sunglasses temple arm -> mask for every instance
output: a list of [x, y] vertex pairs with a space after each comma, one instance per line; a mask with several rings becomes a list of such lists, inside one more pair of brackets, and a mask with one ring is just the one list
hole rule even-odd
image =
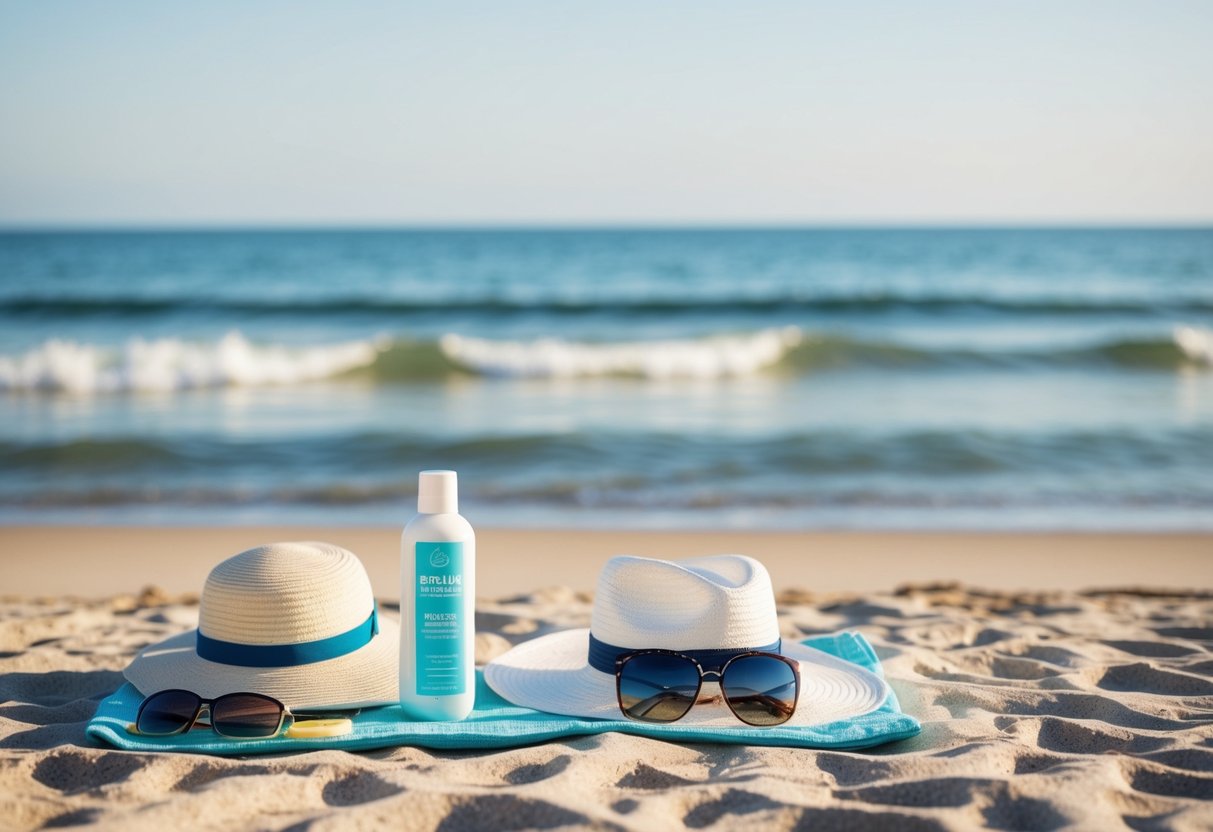
[[360, 713], [360, 710], [347, 710], [343, 711], [339, 710], [329, 711], [311, 711], [292, 713], [287, 708], [287, 713], [291, 715], [294, 719], [299, 720], [341, 719], [343, 718], [348, 719]]

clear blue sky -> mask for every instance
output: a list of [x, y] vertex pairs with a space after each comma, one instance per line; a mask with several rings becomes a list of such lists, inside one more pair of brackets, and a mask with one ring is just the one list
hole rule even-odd
[[339, 2], [0, 2], [0, 224], [479, 223], [839, 223], [1213, 221], [1213, 2], [830, 2], [393, 3]]

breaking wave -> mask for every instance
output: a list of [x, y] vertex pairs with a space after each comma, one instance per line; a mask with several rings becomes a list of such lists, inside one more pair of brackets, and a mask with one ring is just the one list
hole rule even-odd
[[589, 343], [552, 339], [529, 341], [499, 341], [451, 335], [444, 336], [440, 342], [443, 353], [454, 363], [480, 374], [492, 376], [558, 378], [606, 376], [630, 376], [659, 379], [672, 378], [693, 378], [710, 379], [746, 376], [779, 363], [791, 349], [800, 344], [803, 336], [799, 329], [791, 327], [741, 335], [676, 340]]
[[172, 339], [145, 340], [135, 337], [118, 349], [55, 339], [17, 356], [0, 356], [0, 390], [45, 390], [78, 393], [106, 393], [136, 391], [172, 391], [212, 387], [293, 385], [333, 377], [374, 363], [380, 353], [375, 343], [362, 341], [310, 347], [289, 347], [282, 345], [256, 345], [235, 331], [212, 343], [195, 343]]
[[311, 346], [254, 343], [237, 331], [212, 342], [133, 338], [119, 348], [53, 339], [20, 354], [0, 356], [0, 391], [57, 391], [75, 393], [167, 392], [202, 388], [291, 386], [337, 378], [359, 379], [377, 384], [421, 382], [460, 374], [499, 378], [552, 379], [615, 377], [655, 380], [702, 380], [729, 379], [767, 373], [798, 375], [832, 369], [872, 367], [1104, 367], [1129, 370], [1171, 370], [1213, 367], [1213, 331], [1195, 326], [1176, 326], [1169, 337], [1108, 340], [1086, 346], [1049, 350], [982, 350], [974, 348], [936, 348], [810, 332], [791, 327], [683, 339], [592, 342], [553, 338], [525, 340], [488, 339], [449, 333], [436, 340], [372, 339]]

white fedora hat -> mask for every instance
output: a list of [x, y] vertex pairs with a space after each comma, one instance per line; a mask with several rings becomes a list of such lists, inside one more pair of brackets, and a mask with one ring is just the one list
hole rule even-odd
[[399, 628], [393, 624], [381, 628], [373, 591], [362, 563], [350, 552], [335, 545], [313, 542], [268, 544], [228, 558], [212, 570], [202, 591], [198, 628], [145, 648], [125, 670], [125, 677], [144, 695], [171, 688], [187, 689], [209, 699], [228, 693], [250, 691], [272, 696], [293, 709], [359, 707], [398, 702]]
[[[745, 556], [727, 555], [674, 561], [628, 556], [611, 558], [600, 573], [589, 629], [563, 631], [523, 642], [488, 664], [484, 671], [487, 684], [502, 697], [517, 705], [565, 715], [626, 720], [618, 705], [614, 667], [616, 655], [641, 649], [777, 652], [799, 663], [801, 688], [796, 710], [784, 726], [819, 724], [859, 716], [879, 708], [890, 692], [884, 680], [867, 670], [802, 644], [781, 641], [771, 580], [761, 562]], [[705, 704], [697, 704], [676, 724], [746, 728], [716, 695]], [[701, 698], [711, 694], [716, 685], [705, 680]]]

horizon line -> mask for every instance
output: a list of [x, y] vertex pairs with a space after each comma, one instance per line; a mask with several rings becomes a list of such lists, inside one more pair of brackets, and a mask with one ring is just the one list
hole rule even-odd
[[1146, 219], [1100, 220], [1087, 219], [1045, 220], [906, 220], [838, 221], [818, 220], [758, 221], [743, 220], [719, 221], [655, 221], [633, 220], [568, 221], [550, 220], [506, 221], [250, 221], [150, 222], [0, 222], [0, 234], [25, 233], [143, 233], [347, 231], [461, 231], [473, 232], [588, 231], [733, 231], [786, 230], [790, 231], [1013, 230], [1213, 230], [1213, 218], [1165, 220]]

